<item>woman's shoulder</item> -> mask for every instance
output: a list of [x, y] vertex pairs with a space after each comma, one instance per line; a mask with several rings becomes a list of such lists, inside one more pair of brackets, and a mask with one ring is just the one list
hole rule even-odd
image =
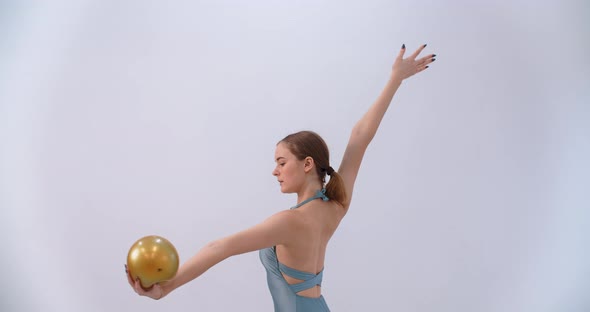
[[308, 216], [303, 210], [295, 209], [286, 209], [288, 210], [283, 210], [276, 213], [271, 216], [268, 220], [272, 220], [281, 226], [287, 227], [293, 229], [299, 230], [307, 225]]
[[345, 211], [342, 206], [338, 203], [334, 201], [318, 201], [313, 203], [308, 204], [309, 206], [304, 209], [298, 208], [295, 212], [299, 209], [300, 220], [298, 221], [308, 224], [316, 224], [318, 223], [326, 225], [329, 224], [337, 224], [341, 221], [345, 214]]

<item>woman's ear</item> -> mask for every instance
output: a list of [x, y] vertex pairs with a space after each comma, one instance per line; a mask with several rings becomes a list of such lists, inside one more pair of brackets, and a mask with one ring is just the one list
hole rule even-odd
[[309, 156], [304, 159], [304, 169], [305, 173], [309, 173], [315, 167], [315, 163], [312, 157]]

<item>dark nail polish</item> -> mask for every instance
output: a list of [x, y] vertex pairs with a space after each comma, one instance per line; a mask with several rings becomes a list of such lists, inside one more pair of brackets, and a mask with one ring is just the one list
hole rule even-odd
[[429, 66], [427, 66], [424, 68], [429, 68]]
[[402, 44], [402, 49], [405, 49], [405, 44]]
[[431, 61], [434, 62], [436, 59], [433, 58]]
[[424, 44], [423, 47], [426, 47], [427, 45], [428, 44]]
[[436, 54], [433, 54], [432, 56], [433, 58], [436, 57]]

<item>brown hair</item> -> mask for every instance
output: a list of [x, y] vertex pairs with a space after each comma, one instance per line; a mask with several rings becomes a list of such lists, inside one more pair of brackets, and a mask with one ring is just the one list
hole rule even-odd
[[330, 175], [329, 182], [325, 186], [326, 192], [326, 196], [345, 207], [347, 197], [343, 179], [338, 173], [331, 168], [329, 161], [329, 151], [326, 143], [318, 134], [312, 131], [301, 131], [289, 135], [282, 139], [279, 143], [285, 143], [289, 150], [300, 160], [302, 160], [309, 156], [314, 160], [316, 167], [316, 171], [323, 186], [325, 182], [326, 174]]

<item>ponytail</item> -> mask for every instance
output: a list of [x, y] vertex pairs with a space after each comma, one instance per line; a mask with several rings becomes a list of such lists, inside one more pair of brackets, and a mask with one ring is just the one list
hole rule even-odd
[[325, 187], [326, 191], [325, 193], [328, 198], [335, 201], [341, 205], [345, 207], [347, 204], [347, 196], [343, 178], [335, 171], [330, 174], [330, 179]]

